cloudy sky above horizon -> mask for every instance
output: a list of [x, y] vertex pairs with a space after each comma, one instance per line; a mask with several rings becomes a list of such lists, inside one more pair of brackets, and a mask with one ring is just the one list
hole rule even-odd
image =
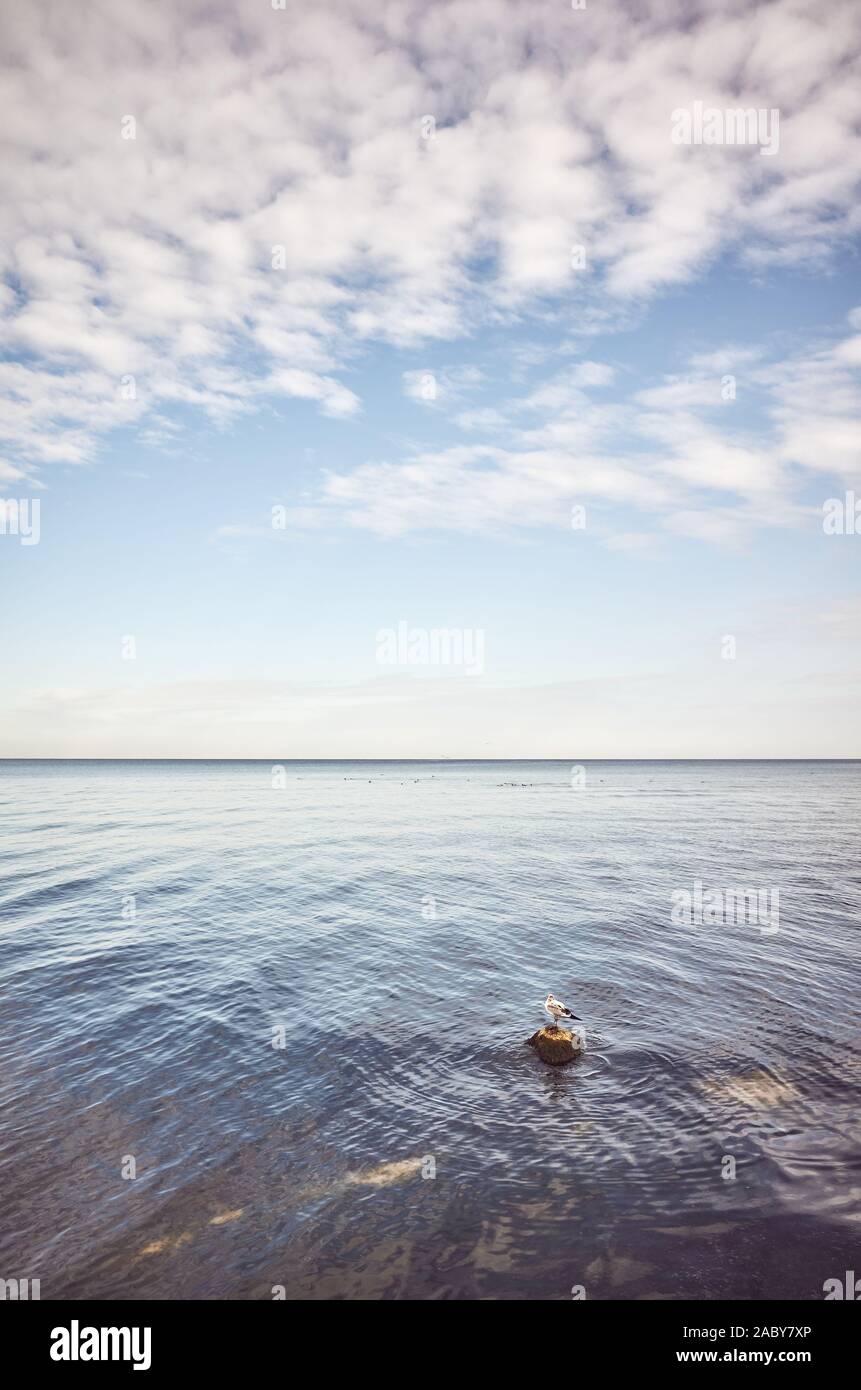
[[[859, 203], [861, 164], [861, 11], [854, 1], [719, 3], [714, 0], [488, 0], [193, 3], [49, 2], [0, 14], [3, 201], [0, 210], [0, 575], [7, 656], [0, 706], [0, 756], [531, 757], [859, 756], [861, 514], [849, 517], [861, 493]], [[380, 635], [397, 627], [482, 635], [482, 667], [380, 663]], [[750, 110], [779, 114], [775, 145], [675, 142], [674, 112]], [[38, 545], [13, 532], [13, 510], [39, 502]]]

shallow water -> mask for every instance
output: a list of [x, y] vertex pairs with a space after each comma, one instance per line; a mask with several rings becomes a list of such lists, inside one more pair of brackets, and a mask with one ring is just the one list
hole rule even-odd
[[[42, 1297], [271, 1298], [275, 1286], [298, 1298], [569, 1298], [576, 1284], [591, 1298], [821, 1298], [823, 1281], [856, 1266], [861, 1172], [861, 1049], [858, 1030], [861, 763], [588, 763], [583, 786], [568, 763], [287, 763], [283, 788], [267, 763], [50, 763], [0, 762], [0, 1194], [0, 1278], [41, 1278]], [[779, 892], [779, 920], [691, 925], [671, 919], [672, 894], [698, 881], [707, 889], [746, 887]], [[540, 1002], [550, 988], [587, 1021], [587, 1053], [566, 1068], [548, 1069], [523, 1042], [543, 1020]]]

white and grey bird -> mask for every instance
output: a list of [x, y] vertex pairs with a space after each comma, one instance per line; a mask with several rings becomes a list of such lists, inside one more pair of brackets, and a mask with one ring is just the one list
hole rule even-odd
[[564, 1004], [555, 997], [552, 993], [548, 993], [544, 1003], [545, 1010], [551, 1017], [554, 1021], [554, 1027], [558, 1027], [558, 1020], [561, 1018], [567, 1018], [578, 1022], [582, 1021], [578, 1016], [574, 1015], [572, 1011]]

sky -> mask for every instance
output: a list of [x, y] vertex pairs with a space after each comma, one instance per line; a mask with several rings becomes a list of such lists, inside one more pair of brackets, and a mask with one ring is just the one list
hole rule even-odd
[[860, 6], [841, 0], [721, 0], [373, 0], [211, 2], [49, 1], [0, 13], [0, 599], [5, 655], [0, 703], [0, 757], [518, 758], [860, 757], [861, 605]]

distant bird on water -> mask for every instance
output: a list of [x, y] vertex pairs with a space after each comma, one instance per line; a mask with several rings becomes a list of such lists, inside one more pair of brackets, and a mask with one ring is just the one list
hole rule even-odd
[[551, 1017], [554, 1020], [553, 1027], [558, 1029], [558, 1020], [561, 1018], [567, 1018], [576, 1021], [582, 1021], [579, 1017], [573, 1014], [567, 1006], [557, 999], [552, 993], [548, 993], [544, 1005], [545, 1010]]

